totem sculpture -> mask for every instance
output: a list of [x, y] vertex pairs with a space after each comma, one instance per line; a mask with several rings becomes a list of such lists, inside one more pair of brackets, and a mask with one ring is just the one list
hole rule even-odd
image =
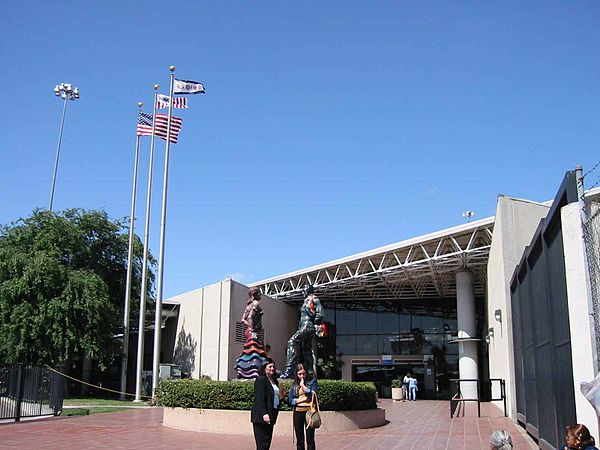
[[241, 322], [247, 327], [244, 333], [245, 341], [242, 352], [236, 362], [235, 368], [239, 379], [252, 379], [258, 376], [261, 365], [268, 357], [267, 353], [260, 339], [259, 335], [262, 329], [262, 318], [263, 312], [260, 305], [261, 293], [258, 288], [253, 287], [248, 290], [248, 301], [242, 317]]
[[283, 378], [294, 378], [294, 367], [302, 361], [307, 369], [307, 379], [311, 380], [317, 378], [316, 348], [316, 337], [326, 336], [326, 330], [323, 320], [323, 309], [319, 300], [314, 294], [314, 287], [308, 284], [304, 286], [302, 291], [305, 298], [300, 310], [300, 317], [299, 328], [291, 337], [288, 342], [287, 347], [286, 367], [282, 375]]

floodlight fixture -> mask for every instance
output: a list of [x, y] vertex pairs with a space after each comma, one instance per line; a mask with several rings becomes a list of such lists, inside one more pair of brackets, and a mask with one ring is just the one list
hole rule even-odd
[[60, 127], [54, 168], [49, 203], [49, 210], [52, 210], [54, 193], [57, 173], [63, 129], [66, 109], [67, 99], [73, 101], [80, 98], [80, 93], [78, 87], [73, 88], [72, 83], [61, 83], [53, 89], [55, 96], [60, 97], [64, 100], [63, 108]]

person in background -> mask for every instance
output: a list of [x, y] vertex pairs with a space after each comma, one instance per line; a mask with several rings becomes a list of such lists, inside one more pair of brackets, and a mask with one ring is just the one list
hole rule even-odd
[[566, 427], [566, 437], [565, 435], [566, 444], [560, 450], [598, 450], [595, 444], [595, 440], [591, 435], [588, 428], [582, 424], [576, 424]]
[[417, 385], [417, 381], [414, 377], [410, 377], [409, 380], [409, 400], [411, 400], [416, 401], [416, 397], [418, 389]]
[[283, 390], [280, 390], [278, 381], [275, 376], [275, 364], [271, 359], [267, 359], [261, 367], [260, 374], [256, 379], [254, 383], [254, 400], [251, 412], [251, 421], [253, 424], [254, 436], [257, 450], [268, 450], [271, 444], [273, 433], [273, 429], [277, 419], [280, 401], [283, 397]]
[[403, 381], [403, 400], [408, 400], [409, 398], [409, 381], [411, 377], [411, 373], [409, 372], [404, 376]]
[[497, 430], [492, 433], [490, 440], [490, 450], [511, 450], [513, 447], [512, 438], [510, 434], [505, 430]]
[[313, 394], [317, 392], [317, 384], [316, 379], [312, 379], [307, 383], [307, 372], [304, 364], [298, 364], [296, 368], [294, 381], [289, 391], [288, 403], [294, 408], [293, 419], [294, 432], [296, 439], [296, 446], [297, 450], [305, 450], [305, 434], [306, 436], [307, 450], [315, 450], [315, 428], [306, 428], [306, 412], [310, 410], [310, 405]]

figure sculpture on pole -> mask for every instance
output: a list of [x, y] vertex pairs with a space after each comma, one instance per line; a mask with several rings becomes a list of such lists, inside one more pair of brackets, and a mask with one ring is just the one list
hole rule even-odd
[[302, 289], [304, 300], [300, 310], [300, 317], [299, 328], [290, 338], [287, 345], [286, 367], [282, 375], [283, 378], [293, 378], [294, 374], [294, 369], [299, 363], [303, 363], [308, 373], [307, 379], [312, 380], [317, 378], [316, 337], [326, 335], [326, 330], [323, 320], [323, 309], [320, 301], [314, 294], [315, 290], [313, 285], [307, 284]]
[[258, 287], [253, 287], [248, 289], [248, 298], [247, 305], [240, 321], [247, 327], [244, 333], [245, 341], [242, 352], [238, 358], [235, 367], [238, 378], [245, 379], [256, 378], [263, 363], [268, 357], [264, 347], [264, 343], [261, 341], [260, 334], [262, 330], [262, 318], [263, 312], [260, 305], [261, 293]]

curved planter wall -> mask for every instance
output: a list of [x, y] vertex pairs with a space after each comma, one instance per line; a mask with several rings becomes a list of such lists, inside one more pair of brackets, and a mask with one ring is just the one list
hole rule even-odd
[[[175, 429], [190, 431], [235, 434], [242, 434], [253, 435], [253, 429], [250, 420], [250, 411], [203, 409], [165, 408], [163, 410], [163, 425]], [[345, 411], [321, 411], [322, 425], [317, 432], [333, 432], [348, 431], [386, 425], [385, 412], [384, 408], [375, 410]], [[275, 435], [291, 435], [293, 427], [292, 422], [292, 412], [284, 411], [279, 414], [274, 431]]]

